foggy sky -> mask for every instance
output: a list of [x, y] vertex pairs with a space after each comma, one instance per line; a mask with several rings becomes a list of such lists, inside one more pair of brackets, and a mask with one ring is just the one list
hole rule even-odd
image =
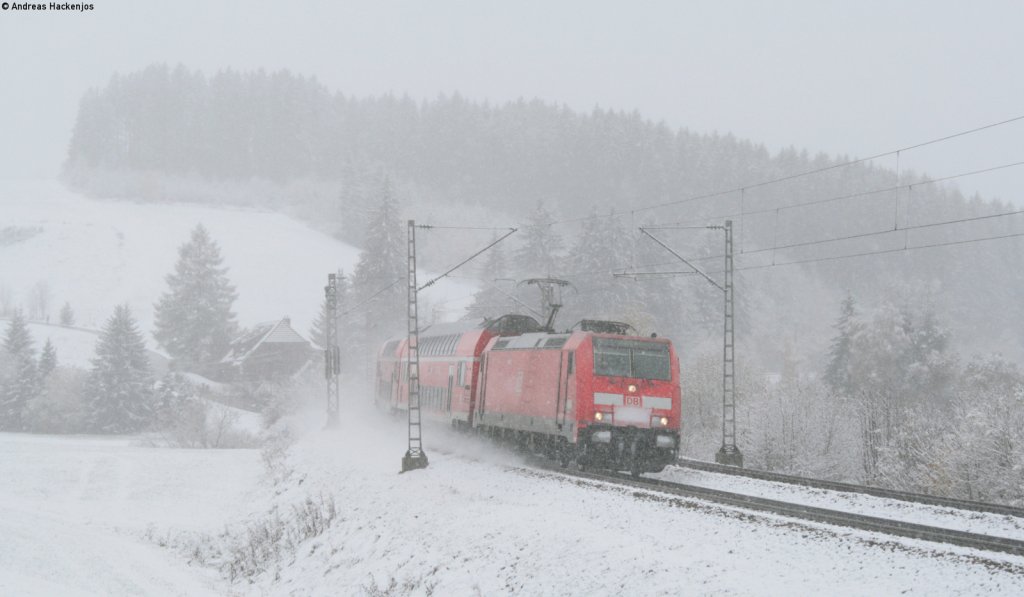
[[[596, 106], [640, 111], [645, 117], [700, 132], [730, 132], [776, 149], [787, 147], [864, 156], [1024, 114], [1024, 78], [1022, 74], [1024, 4], [1018, 1], [965, 3], [941, 2], [559, 2], [283, 2], [182, 0], [170, 2], [92, 0], [96, 10], [83, 13], [0, 13], [0, 177], [53, 177], [64, 157], [78, 100], [87, 88], [103, 86], [114, 72], [129, 72], [159, 61], [214, 73], [219, 69], [285, 68], [316, 77], [331, 89], [358, 96], [391, 92], [422, 99], [456, 91], [470, 99], [495, 102], [536, 97], [586, 111]], [[941, 176], [1024, 160], [1024, 121], [968, 138], [901, 155], [901, 166]], [[961, 189], [1020, 201], [1024, 167], [962, 180]]]

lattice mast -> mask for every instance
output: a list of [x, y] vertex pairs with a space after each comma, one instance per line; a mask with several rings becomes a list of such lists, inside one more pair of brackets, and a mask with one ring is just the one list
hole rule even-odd
[[723, 229], [725, 233], [724, 296], [723, 371], [723, 443], [716, 457], [716, 462], [740, 467], [744, 464], [742, 454], [736, 444], [736, 431], [734, 323], [733, 248], [733, 232], [731, 220], [726, 220]]
[[328, 277], [328, 283], [324, 288], [325, 293], [324, 336], [326, 345], [323, 349], [327, 390], [327, 428], [335, 428], [340, 424], [339, 401], [340, 350], [337, 335], [337, 297], [338, 283], [336, 274], [330, 273]]
[[[657, 276], [696, 273], [724, 293], [723, 356], [723, 374], [722, 395], [723, 409], [722, 428], [723, 438], [721, 447], [715, 456], [716, 462], [741, 467], [743, 463], [743, 457], [736, 443], [736, 427], [734, 327], [733, 240], [732, 220], [726, 220], [723, 226], [716, 225], [700, 227], [707, 229], [722, 230], [725, 234], [725, 262], [723, 283], [721, 285], [700, 268], [653, 235], [645, 227], [640, 227], [640, 231], [653, 240], [693, 270], [682, 272], [659, 272], [614, 274], [618, 276], [627, 276], [650, 275]], [[668, 225], [651, 229], [695, 229], [699, 227], [679, 226]]]
[[418, 320], [418, 305], [417, 301], [418, 289], [416, 275], [416, 257], [415, 234], [416, 226], [414, 220], [408, 220], [408, 277], [407, 312], [408, 318], [407, 381], [408, 403], [408, 449], [402, 460], [402, 472], [428, 467], [428, 459], [422, 447], [422, 426], [419, 390]]

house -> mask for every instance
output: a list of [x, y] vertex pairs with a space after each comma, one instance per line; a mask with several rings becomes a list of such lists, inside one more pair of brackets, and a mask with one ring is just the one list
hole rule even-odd
[[317, 353], [316, 349], [310, 343], [291, 327], [290, 319], [286, 317], [278, 321], [259, 324], [243, 333], [231, 343], [229, 351], [218, 364], [217, 372], [218, 381], [265, 381], [289, 377], [297, 373], [307, 366]]

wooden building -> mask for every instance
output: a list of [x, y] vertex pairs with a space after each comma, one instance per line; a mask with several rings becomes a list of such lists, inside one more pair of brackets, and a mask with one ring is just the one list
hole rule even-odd
[[307, 366], [317, 353], [311, 344], [290, 326], [290, 318], [286, 317], [278, 321], [259, 324], [246, 331], [232, 342], [229, 351], [219, 363], [217, 369], [218, 381], [265, 381], [286, 378], [294, 375]]

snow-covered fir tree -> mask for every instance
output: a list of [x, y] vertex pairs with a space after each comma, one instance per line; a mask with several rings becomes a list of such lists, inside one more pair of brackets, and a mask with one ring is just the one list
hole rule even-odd
[[[350, 310], [353, 304], [351, 276], [346, 275], [342, 269], [337, 271], [337, 312], [339, 316], [336, 322], [335, 334], [341, 357], [342, 369], [346, 371], [354, 370], [353, 368], [364, 364], [359, 355], [359, 344], [362, 334], [357, 323], [360, 318], [341, 314]], [[322, 302], [320, 311], [310, 330], [310, 339], [320, 348], [326, 348], [326, 299]]]
[[561, 277], [561, 271], [567, 269], [562, 265], [559, 255], [563, 247], [562, 239], [551, 225], [554, 219], [553, 215], [546, 208], [543, 200], [538, 200], [537, 204], [530, 216], [527, 224], [523, 229], [522, 245], [515, 255], [515, 267], [521, 278], [550, 277]]
[[75, 321], [75, 317], [74, 312], [68, 302], [65, 302], [60, 311], [59, 316], [59, 322], [61, 326], [68, 327], [74, 325]]
[[[328, 317], [326, 300], [326, 296], [321, 304], [321, 308], [309, 331], [311, 341], [321, 348], [326, 348], [327, 321]], [[350, 290], [351, 284], [343, 270], [338, 270], [336, 275], [337, 283], [337, 313], [342, 313], [346, 311], [350, 304]], [[341, 322], [337, 322], [335, 330], [335, 337], [341, 339], [339, 331], [343, 327]]]
[[605, 319], [627, 321], [635, 326], [643, 323], [639, 319], [647, 320], [636, 300], [642, 289], [635, 281], [614, 278], [613, 272], [624, 270], [631, 262], [631, 237], [620, 220], [612, 215], [599, 215], [595, 212], [583, 222], [582, 231], [567, 259], [569, 276], [577, 291], [566, 306], [566, 315], [574, 321], [564, 321], [567, 326], [583, 318]]
[[518, 312], [517, 304], [513, 298], [515, 290], [514, 286], [509, 283], [511, 275], [505, 255], [504, 243], [500, 243], [488, 250], [480, 272], [480, 288], [474, 295], [474, 301], [467, 311], [466, 319], [480, 320], [486, 318], [496, 318], [508, 313]]
[[0, 429], [11, 431], [24, 431], [24, 414], [28, 402], [38, 394], [39, 381], [32, 339], [24, 316], [20, 310], [15, 310], [7, 329], [3, 343], [3, 369], [0, 381]]
[[176, 423], [179, 419], [183, 405], [196, 396], [196, 387], [181, 372], [172, 370], [167, 372], [156, 385], [154, 394], [153, 407], [154, 422], [158, 428], [166, 428]]
[[48, 337], [39, 358], [38, 371], [38, 376], [41, 382], [45, 382], [45, 380], [56, 368], [58, 363], [56, 349]]
[[849, 370], [851, 345], [853, 337], [858, 331], [859, 324], [856, 320], [856, 303], [853, 296], [848, 294], [842, 303], [840, 316], [834, 327], [837, 335], [832, 339], [824, 380], [833, 392], [843, 395], [849, 395], [851, 389], [850, 374]]
[[92, 431], [102, 433], [128, 433], [141, 430], [151, 422], [153, 414], [152, 393], [153, 383], [144, 341], [128, 305], [119, 305], [107, 322], [98, 341], [86, 390], [85, 402], [89, 426]]
[[227, 268], [223, 266], [219, 246], [210, 236], [205, 227], [200, 224], [191, 233], [190, 240], [179, 248], [179, 258], [174, 271], [166, 277], [168, 288], [155, 306], [156, 319], [154, 337], [163, 348], [185, 368], [201, 367], [222, 358], [238, 329], [232, 307], [237, 295], [227, 276]]
[[352, 292], [355, 305], [362, 305], [358, 313], [353, 313], [352, 321], [361, 321], [358, 343], [366, 350], [375, 348], [376, 344], [403, 327], [407, 287], [402, 282], [406, 276], [406, 230], [400, 218], [399, 209], [389, 178], [385, 177], [380, 186], [376, 211], [371, 219], [366, 235], [366, 242], [361, 252], [352, 280]]

